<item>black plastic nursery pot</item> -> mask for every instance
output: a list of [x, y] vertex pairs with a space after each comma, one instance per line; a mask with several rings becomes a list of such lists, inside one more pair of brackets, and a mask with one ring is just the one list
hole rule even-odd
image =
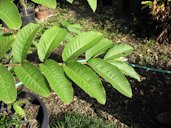
[[22, 21], [22, 26], [24, 26], [30, 23], [35, 22], [35, 12], [34, 11], [32, 12], [28, 12], [27, 16], [24, 12], [20, 12], [21, 17]]
[[[27, 12], [32, 13], [30, 12], [35, 12], [35, 4], [31, 2], [30, 2], [26, 4], [30, 6], [27, 7]], [[23, 8], [19, 6], [18, 8], [20, 12], [24, 12], [24, 9]]]
[[[44, 102], [36, 95], [32, 93], [25, 91], [23, 91], [19, 93], [17, 97], [17, 99], [22, 99], [26, 98], [29, 99], [29, 102], [35, 105], [39, 105], [40, 106], [38, 112], [36, 119], [38, 121], [40, 125], [40, 127], [38, 128], [49, 128], [49, 118], [48, 114], [47, 109]], [[0, 102], [0, 112], [1, 114], [3, 110], [6, 109], [7, 106], [2, 102]], [[26, 127], [29, 128], [29, 127], [30, 126]]]

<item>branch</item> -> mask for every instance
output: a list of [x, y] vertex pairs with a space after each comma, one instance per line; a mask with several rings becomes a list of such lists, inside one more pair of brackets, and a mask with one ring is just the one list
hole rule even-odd
[[21, 66], [21, 64], [5, 64], [2, 66], [8, 67]]
[[[11, 67], [20, 66], [23, 64], [3, 64], [3, 66], [7, 67]], [[87, 64], [87, 61], [85, 60], [78, 60], [77, 62], [81, 63], [82, 64]], [[37, 66], [42, 63], [33, 63], [33, 65]], [[63, 63], [58, 63], [59, 65], [63, 65]]]

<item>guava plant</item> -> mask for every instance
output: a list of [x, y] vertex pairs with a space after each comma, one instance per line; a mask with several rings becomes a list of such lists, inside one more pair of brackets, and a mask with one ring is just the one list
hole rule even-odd
[[[9, 35], [4, 35], [0, 36], [0, 95], [0, 100], [8, 104], [13, 103], [16, 99], [17, 94], [17, 90], [15, 86], [15, 82], [14, 78], [17, 79], [23, 83], [25, 87], [38, 94], [44, 97], [50, 96], [50, 93], [54, 91], [60, 98], [64, 103], [68, 104], [72, 102], [73, 96], [73, 92], [72, 81], [77, 85], [85, 92], [91, 97], [96, 99], [100, 104], [105, 104], [106, 100], [106, 92], [102, 84], [101, 80], [104, 80], [111, 84], [114, 88], [122, 94], [128, 97], [132, 98], [132, 90], [130, 85], [125, 75], [129, 76], [136, 79], [140, 81], [139, 75], [135, 71], [135, 70], [123, 61], [122, 62], [123, 58], [132, 53], [133, 49], [130, 45], [124, 44], [115, 44], [111, 41], [105, 38], [102, 33], [93, 31], [80, 32], [71, 38], [67, 42], [66, 40], [68, 33], [69, 24], [67, 27], [63, 27], [53, 26], [48, 29], [41, 35], [40, 39], [34, 37], [38, 34], [40, 34], [42, 27], [38, 24], [31, 23], [19, 30], [19, 32], [15, 35], [7, 36]], [[49, 57], [53, 51], [61, 45], [61, 43], [65, 46], [62, 52], [62, 57], [63, 63], [58, 63], [57, 60], [49, 59]], [[35, 63], [27, 60], [26, 58], [31, 45], [35, 45], [38, 56], [40, 63]], [[9, 62], [3, 61], [7, 52], [10, 53]], [[103, 59], [98, 56], [102, 54], [104, 54]], [[85, 58], [77, 59], [81, 57], [85, 55]], [[66, 43], [62, 43], [64, 41]]]
[[[21, 18], [16, 5], [12, 2], [15, 0], [0, 0], [0, 19], [7, 24], [8, 27], [12, 29], [19, 29], [21, 27], [22, 23]], [[41, 4], [49, 8], [55, 9], [57, 4], [56, 1], [57, 0], [30, 0], [36, 3]], [[97, 6], [97, 0], [87, 0], [89, 4], [93, 11], [95, 11]], [[65, 0], [71, 3], [74, 1], [72, 0]]]

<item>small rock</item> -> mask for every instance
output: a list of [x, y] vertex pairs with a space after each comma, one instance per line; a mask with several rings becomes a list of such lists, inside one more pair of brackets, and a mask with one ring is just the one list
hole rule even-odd
[[144, 93], [141, 89], [140, 91], [140, 94], [143, 95], [144, 95]]
[[163, 92], [160, 92], [159, 95], [163, 95]]

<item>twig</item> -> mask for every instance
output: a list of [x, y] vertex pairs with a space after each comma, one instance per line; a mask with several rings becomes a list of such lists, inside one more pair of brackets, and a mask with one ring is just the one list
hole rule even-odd
[[[2, 64], [6, 67], [9, 67], [22, 66], [22, 64]], [[87, 61], [85, 60], [78, 60], [77, 62], [81, 63], [82, 64], [87, 64]], [[32, 65], [39, 66], [39, 64], [43, 64], [41, 63], [35, 63]], [[64, 63], [57, 63], [60, 65], [64, 65]]]
[[2, 66], [8, 67], [21, 66], [21, 64], [5, 64]]
[[[18, 66], [22, 66], [22, 64], [5, 64], [2, 66], [9, 67], [13, 67]], [[40, 64], [35, 64], [33, 65], [38, 66]]]

